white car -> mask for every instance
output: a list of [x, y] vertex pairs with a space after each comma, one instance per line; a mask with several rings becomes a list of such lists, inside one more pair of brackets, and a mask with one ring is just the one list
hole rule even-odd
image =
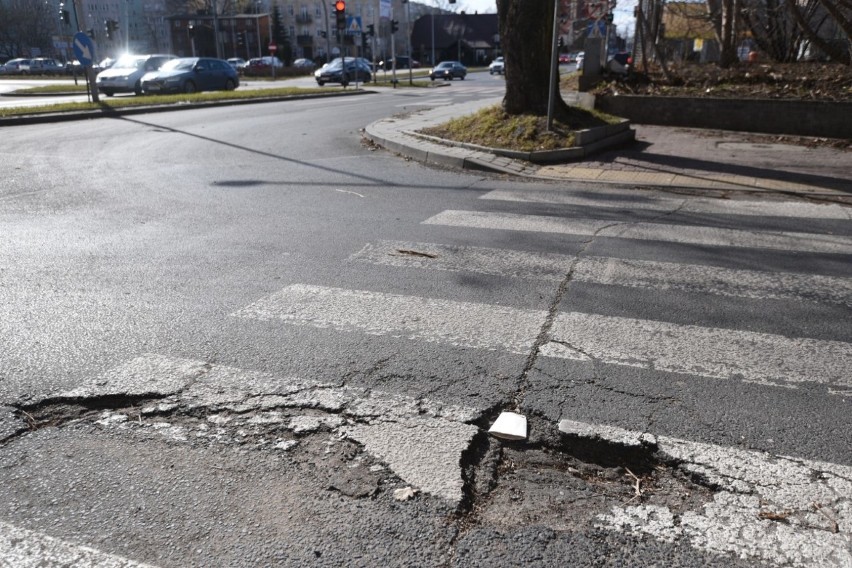
[[580, 72], [583, 68], [584, 58], [584, 52], [581, 52], [577, 54], [576, 61], [576, 70]]
[[111, 96], [118, 92], [142, 94], [141, 79], [148, 72], [157, 70], [166, 62], [177, 57], [173, 55], [123, 55], [110, 68], [98, 73], [95, 83], [99, 92], [107, 96]]
[[502, 56], [494, 59], [489, 65], [489, 73], [492, 75], [496, 73], [499, 74], [504, 74], [504, 59]]

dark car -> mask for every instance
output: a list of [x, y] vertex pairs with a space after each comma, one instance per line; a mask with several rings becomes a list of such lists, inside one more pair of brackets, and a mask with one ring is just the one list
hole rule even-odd
[[429, 77], [433, 81], [438, 78], [449, 80], [456, 78], [465, 79], [467, 72], [467, 68], [458, 61], [443, 61], [431, 70]]
[[629, 52], [618, 52], [609, 57], [607, 63], [606, 70], [610, 73], [617, 75], [628, 75], [630, 71], [630, 66], [632, 63], [632, 58]]
[[175, 92], [192, 93], [200, 91], [223, 90], [235, 90], [239, 85], [239, 76], [237, 72], [227, 61], [213, 58], [181, 58], [168, 61], [158, 70], [145, 74], [141, 79], [142, 91], [147, 94], [151, 94]]
[[[421, 65], [419, 61], [411, 59], [406, 56], [396, 56], [396, 70], [405, 69], [417, 69], [421, 67]], [[379, 68], [383, 70], [391, 70], [393, 61], [391, 60], [388, 60], [379, 62]]]
[[247, 76], [272, 76], [273, 68], [276, 70], [283, 68], [283, 63], [277, 57], [271, 56], [263, 56], [265, 57], [254, 58], [250, 59], [247, 64], [243, 67], [242, 72]]
[[370, 65], [364, 60], [359, 58], [346, 59], [346, 75], [343, 74], [343, 62], [339, 60], [335, 60], [315, 72], [315, 79], [320, 87], [327, 83], [342, 83], [344, 86], [353, 81], [368, 82], [371, 80], [372, 76]]

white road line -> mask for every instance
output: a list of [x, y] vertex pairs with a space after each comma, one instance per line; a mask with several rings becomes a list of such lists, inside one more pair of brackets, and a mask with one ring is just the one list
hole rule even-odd
[[446, 210], [426, 220], [423, 224], [503, 230], [536, 232], [629, 239], [662, 241], [697, 245], [756, 248], [823, 253], [852, 254], [852, 237], [811, 233], [779, 232], [774, 233], [710, 227], [651, 223], [630, 223], [548, 216], [523, 215], [489, 212]]
[[774, 299], [817, 302], [852, 306], [852, 279], [806, 274], [729, 269], [711, 266], [600, 257], [582, 257], [574, 263], [577, 257], [559, 254], [478, 247], [463, 247], [429, 243], [401, 241], [381, 241], [368, 245], [351, 256], [349, 260], [396, 267], [429, 269], [551, 281], [562, 281], [573, 266], [573, 280], [617, 286], [679, 291], [756, 299]]
[[118, 556], [108, 554], [92, 548], [74, 544], [40, 533], [22, 528], [0, 521], [0, 567], [19, 568], [57, 568], [71, 566], [78, 568], [155, 568], [151, 565], [140, 563]]
[[[571, 312], [559, 314], [554, 321], [549, 342], [542, 347], [541, 355], [550, 357], [653, 369], [719, 379], [731, 379], [789, 387], [808, 381], [829, 386], [829, 392], [852, 393], [852, 344], [758, 333]], [[237, 316], [264, 320], [279, 319], [291, 324], [404, 338], [463, 347], [505, 351], [517, 354], [529, 354], [545, 320], [546, 312], [498, 306], [296, 284], [288, 287], [233, 314]]]
[[526, 354], [530, 352], [546, 316], [546, 312], [470, 303], [297, 284], [288, 287], [233, 314], [234, 316], [265, 320], [279, 319], [291, 324], [335, 329], [346, 332], [361, 332], [374, 335], [388, 336], [481, 349], [506, 351], [518, 354]]
[[479, 199], [519, 202], [541, 203], [638, 210], [658, 211], [662, 212], [677, 211], [687, 213], [698, 213], [752, 216], [852, 220], [852, 208], [834, 204], [821, 204], [786, 201], [762, 201], [728, 200], [696, 198], [682, 199], [596, 192], [593, 197], [567, 192], [563, 190], [493, 190], [483, 195]]
[[804, 382], [820, 383], [842, 391], [852, 388], [852, 343], [788, 337], [746, 331], [673, 324], [665, 322], [571, 312], [558, 314], [551, 330], [551, 341], [542, 347], [541, 354], [545, 356], [636, 367], [722, 379], [737, 379], [749, 382], [791, 387]]
[[764, 453], [624, 430], [617, 428], [561, 420], [558, 428], [565, 434], [602, 439], [616, 443], [633, 445], [650, 444], [685, 473], [704, 479], [708, 486], [717, 487], [712, 500], [693, 510], [675, 512], [664, 506], [645, 504], [614, 507], [609, 514], [598, 516], [596, 525], [604, 529], [635, 534], [648, 534], [664, 542], [686, 541], [694, 548], [717, 554], [733, 554], [741, 558], [759, 560], [781, 566], [850, 568], [852, 561], [852, 468], [841, 465], [772, 455]]
[[459, 247], [429, 243], [397, 241], [380, 241], [375, 244], [368, 244], [358, 252], [351, 256], [349, 260], [396, 267], [425, 268], [455, 272], [474, 272], [482, 274], [554, 281], [559, 281], [565, 278], [576, 257], [558, 254], [475, 247]]

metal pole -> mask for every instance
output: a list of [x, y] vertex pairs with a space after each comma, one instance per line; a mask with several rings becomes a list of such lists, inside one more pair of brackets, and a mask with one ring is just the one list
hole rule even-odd
[[407, 15], [406, 13], [407, 49], [408, 53], [409, 73], [409, 84], [413, 86], [413, 62], [411, 44], [411, 35], [412, 29], [411, 29], [410, 6], [410, 1], [407, 1], [406, 3]]
[[434, 6], [431, 12], [431, 66], [434, 67], [436, 63], [435, 58], [435, 38], [434, 15], [435, 17], [434, 10]]
[[124, 8], [124, 12], [125, 44], [125, 53], [130, 53], [129, 44], [129, 1], [131, 0], [126, 0]]
[[553, 127], [554, 112], [556, 89], [557, 91], [556, 81], [558, 77], [558, 12], [559, 4], [558, 0], [554, 0], [554, 7], [552, 37], [551, 72], [550, 77], [550, 91], [548, 101], [547, 124], [547, 130], [553, 132]]

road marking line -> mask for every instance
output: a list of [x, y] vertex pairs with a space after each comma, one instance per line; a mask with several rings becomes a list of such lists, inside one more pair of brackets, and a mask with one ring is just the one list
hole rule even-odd
[[[550, 341], [542, 345], [541, 356], [652, 369], [719, 379], [736, 379], [763, 384], [790, 387], [806, 382], [825, 384], [841, 393], [852, 392], [852, 378], [847, 371], [852, 365], [852, 343], [787, 337], [753, 332], [675, 324], [657, 321], [569, 312], [557, 315], [550, 333]], [[265, 320], [279, 319], [291, 324], [394, 337], [526, 355], [531, 351], [545, 321], [546, 312], [480, 304], [297, 284], [292, 285], [233, 314], [234, 316]]]
[[234, 316], [264, 320], [279, 319], [291, 324], [335, 329], [346, 332], [361, 332], [374, 335], [399, 337], [462, 347], [507, 351], [517, 354], [529, 354], [547, 314], [543, 311], [525, 310], [500, 306], [316, 286], [295, 284], [234, 313]]
[[776, 565], [808, 567], [812, 566], [846, 568], [852, 565], [852, 467], [770, 454], [624, 430], [619, 428], [561, 420], [558, 429], [566, 434], [601, 439], [619, 444], [635, 445], [646, 444], [654, 446], [666, 461], [672, 462], [685, 473], [703, 479], [706, 485], [716, 488], [713, 499], [701, 508], [678, 513], [659, 505], [615, 506], [608, 514], [598, 515], [596, 525], [607, 530], [648, 535], [665, 542], [686, 541], [694, 548], [717, 554], [733, 554], [741, 558], [759, 559]]
[[780, 232], [772, 233], [710, 227], [651, 223], [629, 223], [597, 220], [487, 212], [446, 210], [426, 220], [423, 224], [502, 230], [538, 232], [597, 237], [661, 241], [709, 246], [763, 248], [790, 251], [843, 254], [852, 254], [852, 237], [810, 233]]
[[78, 568], [154, 568], [153, 565], [140, 563], [118, 556], [105, 553], [90, 547], [73, 544], [41, 533], [25, 529], [0, 521], [0, 566], [20, 568], [33, 568], [71, 566]]
[[455, 272], [473, 272], [482, 274], [559, 282], [564, 279], [573, 265], [572, 280], [625, 287], [671, 290], [755, 299], [775, 299], [819, 302], [852, 306], [852, 279], [806, 274], [729, 269], [711, 266], [590, 256], [579, 258], [570, 255], [478, 247], [463, 247], [429, 243], [401, 241], [380, 241], [368, 244], [348, 260], [395, 267], [431, 269]]
[[852, 216], [852, 208], [831, 204], [804, 203], [799, 201], [757, 201], [706, 199], [702, 198], [677, 199], [664, 197], [653, 197], [633, 194], [629, 195], [618, 193], [595, 193], [593, 197], [562, 190], [528, 190], [494, 190], [482, 195], [479, 199], [519, 202], [555, 204], [651, 211], [735, 215], [751, 216], [851, 220]]
[[658, 321], [570, 312], [559, 314], [554, 321], [549, 342], [542, 346], [541, 354], [545, 356], [643, 368], [721, 379], [738, 379], [748, 382], [788, 387], [807, 382], [826, 384], [833, 388], [852, 389], [852, 343], [789, 337], [745, 331], [675, 324]]

